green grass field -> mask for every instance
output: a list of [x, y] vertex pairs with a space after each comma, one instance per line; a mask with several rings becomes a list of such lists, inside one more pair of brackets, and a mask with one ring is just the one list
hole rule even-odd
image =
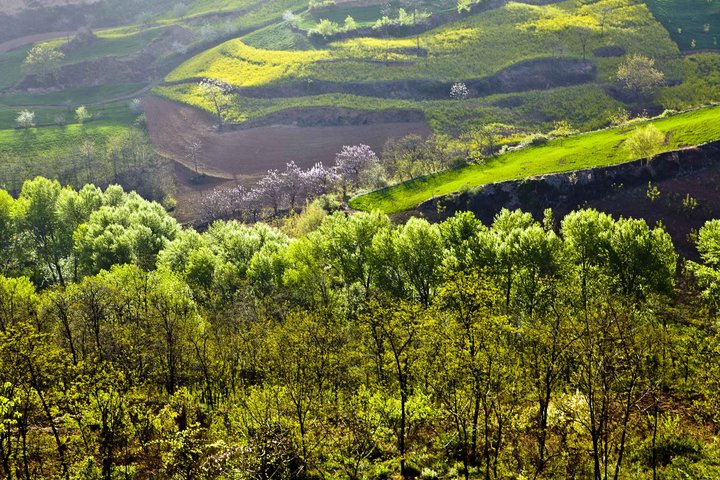
[[[567, 138], [553, 140], [542, 146], [532, 147], [501, 155], [489, 161], [439, 173], [353, 198], [350, 202], [352, 208], [365, 211], [378, 210], [388, 214], [408, 210], [435, 196], [444, 195], [495, 182], [524, 178], [541, 174], [564, 172], [623, 163], [634, 160], [623, 146], [623, 142], [631, 133], [636, 126], [598, 131]], [[668, 141], [664, 147], [666, 151], [720, 139], [720, 107], [712, 107], [665, 118], [652, 120], [651, 123], [667, 135]]]
[[93, 87], [73, 88], [65, 89], [60, 91], [42, 94], [19, 93], [11, 95], [0, 96], [0, 106], [60, 106], [64, 107], [68, 105], [93, 104], [104, 102], [110, 99], [127, 96], [139, 91], [146, 85], [142, 83], [131, 83], [129, 84], [106, 85]]

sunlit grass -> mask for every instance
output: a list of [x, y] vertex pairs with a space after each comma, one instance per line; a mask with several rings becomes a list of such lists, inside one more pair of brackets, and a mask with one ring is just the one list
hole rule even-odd
[[[623, 146], [623, 142], [632, 132], [635, 127], [625, 127], [598, 131], [552, 141], [542, 146], [532, 147], [505, 154], [482, 164], [476, 164], [424, 177], [398, 185], [359, 196], [351, 200], [350, 204], [353, 208], [366, 211], [379, 210], [385, 213], [394, 213], [410, 209], [435, 196], [444, 195], [495, 182], [524, 178], [541, 174], [564, 172], [617, 164], [634, 160]], [[712, 107], [661, 119], [651, 120], [652, 124], [667, 135], [668, 143], [662, 147], [666, 151], [720, 139], [720, 107]]]

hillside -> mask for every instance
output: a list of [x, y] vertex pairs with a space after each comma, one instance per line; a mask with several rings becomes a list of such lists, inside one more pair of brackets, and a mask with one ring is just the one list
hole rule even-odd
[[720, 8], [711, 0], [0, 0], [0, 480], [558, 480], [720, 480], [720, 50], [717, 45]]

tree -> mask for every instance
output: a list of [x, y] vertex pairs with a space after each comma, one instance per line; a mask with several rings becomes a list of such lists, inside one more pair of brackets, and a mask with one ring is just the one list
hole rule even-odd
[[655, 60], [651, 58], [637, 54], [634, 54], [627, 57], [619, 66], [616, 75], [616, 79], [622, 88], [638, 99], [649, 98], [656, 92], [658, 88], [664, 84], [664, 73], [655, 67]]
[[709, 220], [700, 230], [697, 239], [696, 244], [702, 263], [692, 261], [688, 262], [688, 269], [693, 273], [696, 278], [704, 299], [711, 306], [716, 309], [720, 306], [720, 220]]
[[457, 100], [463, 100], [469, 98], [470, 92], [466, 84], [461, 82], [457, 82], [459, 83], [455, 83], [451, 86], [450, 93], [450, 98]]
[[401, 475], [406, 476], [406, 456], [409, 449], [407, 433], [409, 429], [408, 410], [408, 403], [419, 374], [421, 361], [427, 358], [422, 348], [424, 335], [428, 327], [428, 316], [417, 304], [402, 302], [398, 305], [373, 304], [368, 313], [362, 317], [362, 321], [368, 331], [366, 340], [370, 349], [376, 357], [380, 369], [377, 375], [383, 375], [378, 379], [380, 383], [396, 390], [400, 401], [400, 417], [395, 428]]
[[42, 276], [49, 275], [51, 281], [63, 284], [65, 280], [63, 260], [69, 255], [72, 247], [72, 233], [59, 228], [59, 221], [57, 207], [57, 201], [62, 189], [58, 182], [39, 177], [23, 184], [19, 200], [22, 213], [19, 218], [21, 231], [26, 234], [32, 248], [36, 254], [40, 263], [37, 274]]
[[203, 144], [201, 140], [197, 138], [193, 138], [185, 144], [185, 149], [186, 157], [190, 162], [197, 176], [200, 174], [200, 158], [203, 147]]
[[203, 99], [213, 110], [217, 119], [218, 128], [222, 131], [225, 121], [225, 116], [233, 101], [232, 88], [231, 86], [221, 81], [212, 79], [203, 79], [198, 85], [198, 92]]
[[21, 128], [26, 129], [31, 128], [35, 126], [35, 119], [36, 117], [34, 112], [27, 110], [23, 110], [18, 113], [16, 120], [16, 124]]
[[294, 161], [292, 161], [286, 165], [286, 170], [282, 173], [282, 177], [286, 194], [290, 204], [291, 211], [294, 211], [299, 197], [303, 194], [306, 188], [306, 177], [301, 169], [296, 165]]
[[42, 82], [55, 77], [59, 70], [65, 54], [47, 43], [40, 43], [29, 50], [23, 64], [23, 68], [26, 73], [37, 76], [38, 80]]
[[158, 254], [168, 242], [173, 240], [179, 231], [179, 226], [159, 203], [145, 201], [135, 193], [125, 195], [118, 205], [106, 205], [93, 212], [86, 223], [81, 224], [74, 234], [75, 251], [81, 271], [86, 274], [93, 274], [118, 264], [133, 263], [146, 269], [154, 268]]
[[10, 194], [3, 190], [0, 190], [0, 274], [8, 274], [12, 267], [19, 262], [19, 257], [23, 252], [16, 251], [18, 228], [17, 207], [15, 201]]
[[[502, 441], [502, 403], [506, 399], [505, 393], [512, 383], [508, 381], [508, 371], [514, 367], [512, 355], [507, 349], [510, 330], [509, 318], [501, 315], [502, 294], [492, 283], [490, 276], [478, 269], [452, 275], [439, 289], [437, 306], [438, 310], [431, 328], [438, 333], [437, 340], [439, 351], [436, 357], [437, 376], [432, 377], [433, 388], [446, 411], [451, 416], [457, 436], [466, 479], [470, 478], [470, 467], [485, 461], [486, 479], [491, 476], [493, 457], [497, 459]], [[477, 449], [482, 441], [482, 458]]]
[[84, 105], [80, 105], [82, 106], [77, 107], [75, 111], [75, 117], [78, 123], [82, 125], [91, 119], [92, 115]]
[[257, 197], [272, 207], [274, 216], [277, 216], [282, 206], [287, 195], [287, 191], [285, 187], [285, 180], [278, 170], [273, 169], [268, 171], [264, 177], [258, 181], [252, 191], [257, 195]]
[[308, 193], [310, 197], [325, 195], [332, 192], [336, 189], [336, 185], [338, 181], [338, 176], [334, 169], [325, 168], [322, 162], [318, 162], [311, 168], [303, 172]]
[[347, 200], [348, 194], [348, 187], [356, 189], [360, 186], [360, 176], [363, 171], [371, 167], [378, 162], [378, 158], [374, 151], [367, 145], [361, 144], [354, 146], [343, 146], [342, 150], [335, 156], [335, 170], [341, 179], [343, 198]]
[[648, 124], [643, 127], [637, 127], [625, 141], [624, 144], [625, 149], [630, 153], [632, 159], [645, 159], [649, 162], [650, 158], [660, 151], [664, 145], [666, 140], [665, 134], [652, 124]]

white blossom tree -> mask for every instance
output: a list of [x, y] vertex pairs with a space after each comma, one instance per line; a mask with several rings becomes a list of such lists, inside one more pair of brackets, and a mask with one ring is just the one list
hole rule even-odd
[[359, 181], [361, 173], [366, 169], [370, 168], [376, 164], [379, 160], [376, 154], [368, 145], [361, 144], [353, 146], [343, 146], [342, 150], [336, 155], [335, 162], [335, 170], [340, 180], [344, 199], [347, 199], [348, 187], [355, 189], [359, 188]]
[[272, 208], [274, 215], [277, 216], [287, 193], [285, 177], [276, 169], [270, 169], [265, 176], [258, 181], [253, 191], [257, 198]]
[[306, 179], [303, 170], [296, 165], [294, 161], [292, 161], [286, 165], [286, 170], [282, 173], [283, 185], [290, 205], [290, 209], [294, 210], [298, 199], [304, 192], [306, 184]]
[[232, 87], [222, 81], [211, 79], [203, 79], [198, 85], [198, 91], [200, 95], [212, 108], [217, 119], [219, 129], [223, 128], [225, 120], [225, 116], [232, 102]]
[[459, 83], [455, 83], [451, 86], [450, 93], [451, 98], [458, 100], [461, 100], [469, 98], [470, 92], [466, 84], [461, 82], [457, 82]]
[[35, 112], [27, 110], [23, 110], [17, 113], [16, 122], [18, 127], [26, 129], [30, 128], [35, 126]]
[[334, 190], [339, 180], [339, 177], [335, 170], [330, 168], [326, 168], [320, 161], [311, 168], [303, 172], [305, 179], [308, 196], [313, 197], [327, 194]]

